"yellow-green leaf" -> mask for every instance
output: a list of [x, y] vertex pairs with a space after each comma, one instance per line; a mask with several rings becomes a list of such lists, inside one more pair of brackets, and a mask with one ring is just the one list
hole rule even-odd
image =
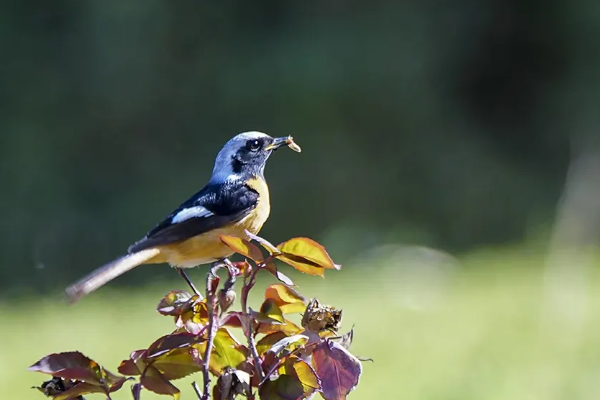
[[288, 257], [292, 256], [299, 257], [323, 268], [330, 269], [339, 269], [342, 267], [335, 264], [323, 246], [311, 239], [303, 237], [299, 237], [297, 238], [293, 238], [278, 245], [277, 248]]
[[279, 306], [277, 305], [275, 300], [271, 298], [267, 298], [262, 304], [260, 309], [260, 313], [269, 318], [282, 323], [284, 322], [283, 313]]
[[295, 356], [291, 356], [286, 360], [280, 368], [279, 371], [280, 374], [293, 375], [295, 374], [299, 379], [305, 388], [320, 389], [320, 382], [315, 372], [311, 366], [301, 359]]
[[260, 387], [259, 392], [261, 400], [300, 400], [306, 398], [316, 391], [320, 389], [319, 380], [310, 366], [304, 361], [292, 356], [286, 360], [282, 366], [278, 369], [279, 376], [273, 380], [269, 380]]
[[324, 277], [324, 268], [315, 263], [301, 257], [285, 253], [280, 253], [282, 254], [276, 256], [277, 259], [291, 266], [297, 270], [301, 272], [309, 275], [318, 276]]
[[279, 341], [271, 346], [268, 350], [278, 356], [280, 352], [281, 352], [285, 349], [292, 351], [298, 347], [302, 346], [308, 342], [308, 336], [300, 334], [296, 334], [288, 337], [283, 338]]
[[232, 236], [222, 235], [221, 234], [220, 238], [222, 242], [235, 252], [244, 256], [251, 259], [256, 262], [260, 262], [263, 261], [263, 255], [261, 251], [257, 246], [245, 239], [240, 238]]
[[[222, 328], [217, 331], [213, 342], [214, 347], [210, 362], [210, 366], [214, 373], [220, 375], [227, 367], [236, 368], [247, 360], [248, 352], [247, 348], [237, 342], [226, 328]], [[205, 354], [201, 353], [202, 357]]]
[[197, 334], [208, 324], [209, 320], [207, 307], [206, 298], [200, 301], [195, 301], [191, 307], [180, 315], [175, 317], [175, 324], [177, 328], [185, 328], [186, 331], [193, 334]]
[[274, 332], [265, 336], [259, 340], [256, 344], [257, 351], [259, 355], [262, 355], [268, 351], [274, 344], [287, 337], [287, 333], [280, 331]]
[[104, 393], [104, 389], [100, 386], [97, 386], [90, 383], [81, 382], [67, 390], [54, 397], [53, 400], [64, 400], [75, 399], [81, 396], [93, 393]]
[[161, 372], [166, 379], [170, 380], [179, 379], [201, 370], [201, 366], [192, 355], [189, 348], [176, 348], [157, 358], [157, 359], [151, 364]]
[[279, 249], [265, 239], [259, 236], [253, 234], [247, 230], [245, 230], [245, 234], [252, 240], [256, 241], [272, 255], [280, 253]]
[[296, 334], [303, 329], [297, 326], [297, 325], [286, 319], [284, 319], [284, 323], [271, 324], [265, 323], [259, 323], [257, 330], [257, 334], [258, 333], [268, 334], [276, 332], [283, 332], [290, 335]]
[[276, 305], [280, 308], [283, 313], [303, 312], [306, 308], [305, 298], [293, 289], [283, 284], [273, 284], [266, 289], [265, 294], [265, 299], [273, 299]]

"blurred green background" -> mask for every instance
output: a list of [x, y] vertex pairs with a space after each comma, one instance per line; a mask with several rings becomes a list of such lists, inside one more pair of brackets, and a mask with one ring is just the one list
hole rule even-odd
[[[356, 324], [353, 352], [376, 360], [365, 364], [362, 383], [351, 398], [454, 399], [593, 399], [600, 395], [600, 324], [596, 250], [600, 241], [600, 136], [598, 132], [600, 5], [590, 1], [492, 0], [373, 2], [330, 0], [297, 2], [275, 1], [49, 1], [0, 2], [0, 153], [3, 188], [0, 198], [3, 227], [0, 274], [0, 384], [7, 398], [34, 399], [42, 396], [28, 388], [45, 378], [25, 369], [46, 353], [78, 349], [113, 370], [131, 350], [144, 347], [170, 329], [170, 321], [153, 311], [157, 301], [170, 289], [183, 286], [175, 273], [165, 266], [148, 266], [132, 271], [71, 308], [60, 295], [66, 285], [119, 254], [207, 181], [218, 149], [230, 138], [241, 131], [260, 130], [275, 136], [292, 135], [303, 148], [302, 155], [283, 150], [272, 157], [265, 173], [271, 188], [272, 214], [261, 235], [276, 243], [293, 236], [308, 236], [323, 243], [344, 270], [327, 274], [327, 280], [295, 276], [303, 293], [344, 309], [345, 330]], [[201, 282], [204, 271], [194, 270], [191, 277]], [[183, 382], [184, 398], [191, 398], [188, 382]]]

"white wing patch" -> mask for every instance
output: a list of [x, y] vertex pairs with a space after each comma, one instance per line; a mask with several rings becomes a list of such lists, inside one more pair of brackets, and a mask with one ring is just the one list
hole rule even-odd
[[213, 214], [212, 212], [202, 206], [196, 206], [194, 207], [186, 208], [180, 211], [175, 215], [171, 218], [171, 223], [175, 224], [187, 220], [191, 218], [200, 217], [207, 217]]

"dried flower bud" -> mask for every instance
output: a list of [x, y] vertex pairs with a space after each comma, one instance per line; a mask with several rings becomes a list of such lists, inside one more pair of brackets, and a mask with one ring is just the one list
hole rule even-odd
[[[57, 376], [53, 376], [51, 380], [45, 382], [39, 387], [33, 387], [41, 391], [45, 395], [49, 397], [53, 397], [58, 396], [62, 393], [70, 389], [74, 386], [80, 383], [80, 381], [64, 379]], [[81, 396], [78, 396], [77, 399], [82, 398]]]
[[232, 289], [226, 289], [224, 288], [218, 291], [218, 300], [220, 308], [222, 313], [226, 312], [231, 306], [234, 302], [236, 298], [236, 292]]
[[213, 389], [213, 398], [216, 400], [234, 400], [237, 395], [243, 394], [249, 389], [250, 375], [246, 372], [240, 370], [236, 370], [230, 367], [227, 367], [223, 373], [218, 379], [216, 384]]
[[342, 315], [342, 310], [337, 310], [333, 307], [320, 304], [316, 298], [310, 301], [306, 309], [302, 319], [302, 326], [306, 329], [314, 332], [318, 332], [325, 330], [337, 331], [341, 325]]

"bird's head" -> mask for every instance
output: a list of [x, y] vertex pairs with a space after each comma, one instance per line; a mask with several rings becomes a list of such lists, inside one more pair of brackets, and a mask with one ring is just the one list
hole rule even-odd
[[284, 137], [274, 138], [264, 133], [256, 131], [251, 131], [238, 134], [226, 143], [217, 155], [211, 179], [212, 183], [220, 183], [245, 176], [262, 176], [263, 174], [266, 162], [272, 152], [282, 147], [288, 147], [297, 152], [301, 151], [300, 147], [294, 142], [292, 136]]

